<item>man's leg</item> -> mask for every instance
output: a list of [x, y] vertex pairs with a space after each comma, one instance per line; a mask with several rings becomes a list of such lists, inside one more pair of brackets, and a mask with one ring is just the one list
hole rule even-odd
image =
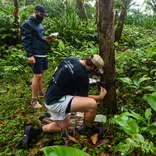
[[84, 122], [86, 125], [93, 124], [95, 117], [97, 108], [97, 104], [95, 100], [91, 98], [87, 97], [79, 97], [77, 96], [72, 99], [70, 111], [73, 112], [84, 112]]
[[33, 70], [34, 76], [32, 82], [32, 96], [31, 105], [35, 108], [41, 108], [42, 106], [38, 103], [37, 98], [38, 93], [41, 92], [42, 92], [43, 76], [43, 70], [47, 68], [45, 67], [44, 66], [44, 58], [40, 58], [36, 57], [35, 56], [36, 62], [33, 66]]
[[38, 93], [40, 85], [42, 85], [39, 83], [42, 83], [42, 78], [43, 80], [42, 75], [43, 74], [34, 74], [34, 76], [32, 82], [32, 98], [37, 98]]
[[64, 120], [54, 120], [56, 121], [43, 126], [42, 129], [44, 133], [45, 133], [60, 132], [66, 128], [70, 126], [69, 117], [68, 115]]
[[43, 90], [43, 78], [45, 70], [49, 69], [48, 68], [48, 61], [47, 56], [46, 58], [42, 58], [42, 78], [40, 79], [39, 86], [39, 91], [38, 89], [39, 93], [40, 96], [45, 96], [45, 92]]
[[94, 120], [96, 115], [97, 105], [96, 101], [93, 99], [89, 97], [74, 97], [71, 103], [70, 111], [73, 112], [84, 112], [84, 122], [80, 130], [79, 128], [80, 133], [81, 132], [88, 132], [94, 134], [98, 133], [99, 134], [103, 134], [105, 130], [105, 128], [103, 127], [97, 127], [93, 125]]
[[32, 82], [32, 95], [31, 104], [33, 108], [41, 108], [42, 107], [37, 100], [37, 97], [39, 89], [39, 85], [40, 81], [42, 78], [42, 74], [34, 74], [34, 76]]
[[38, 91], [39, 93], [43, 92], [43, 73], [41, 78], [40, 78], [38, 86], [39, 86]]
[[64, 130], [65, 128], [69, 127], [69, 118], [68, 116], [63, 120], [58, 120], [43, 126], [44, 127], [35, 128], [32, 126], [28, 126], [25, 128], [23, 137], [20, 142], [20, 144], [23, 148], [27, 148], [27, 145], [35, 138], [42, 133], [47, 133], [60, 132]]

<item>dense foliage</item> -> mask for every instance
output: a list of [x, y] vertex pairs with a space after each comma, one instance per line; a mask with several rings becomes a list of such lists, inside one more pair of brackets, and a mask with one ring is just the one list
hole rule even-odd
[[[31, 144], [29, 148], [25, 150], [19, 148], [19, 142], [23, 134], [24, 126], [31, 125], [38, 126], [37, 119], [41, 112], [46, 111], [45, 107], [39, 110], [33, 109], [29, 106], [31, 90], [30, 86], [32, 77], [32, 73], [30, 65], [28, 64], [26, 55], [22, 45], [16, 43], [17, 35], [17, 26], [12, 15], [13, 7], [10, 3], [1, 6], [6, 9], [8, 4], [9, 11], [6, 12], [5, 9], [0, 10], [1, 19], [0, 26], [0, 99], [0, 155], [17, 155], [21, 156], [30, 155], [40, 155], [44, 154], [39, 150], [44, 147], [56, 145], [68, 145], [86, 152], [93, 156], [104, 155], [147, 155], [151, 156], [156, 154], [156, 130], [156, 55], [156, 29], [155, 16], [138, 14], [132, 16], [128, 15], [120, 43], [115, 43], [116, 67], [116, 74], [117, 76], [116, 87], [118, 106], [118, 113], [114, 115], [113, 113], [105, 109], [99, 105], [99, 113], [106, 114], [108, 119], [105, 125], [107, 130], [102, 136], [98, 137], [94, 136], [94, 143], [89, 136], [78, 136], [73, 139], [63, 139], [60, 134], [43, 134], [36, 142]], [[60, 2], [59, 9], [54, 8], [51, 12], [49, 7], [50, 16], [45, 19], [43, 23], [47, 36], [55, 32], [59, 32], [59, 36], [54, 38], [50, 44], [48, 49], [49, 69], [45, 74], [44, 89], [46, 89], [56, 66], [60, 60], [68, 56], [86, 57], [90, 54], [98, 52], [98, 43], [96, 25], [95, 19], [90, 19], [86, 22], [81, 20], [72, 6], [73, 4], [65, 7], [65, 4]], [[34, 1], [27, 1], [28, 4], [22, 4], [21, 0], [20, 15], [20, 21], [22, 22], [30, 16]], [[97, 88], [91, 88], [90, 92], [94, 93], [98, 92]], [[41, 97], [39, 100], [43, 106], [43, 100]], [[44, 2], [47, 8], [49, 4]], [[55, 150], [51, 148], [46, 151]], [[62, 147], [57, 147], [60, 151]]]

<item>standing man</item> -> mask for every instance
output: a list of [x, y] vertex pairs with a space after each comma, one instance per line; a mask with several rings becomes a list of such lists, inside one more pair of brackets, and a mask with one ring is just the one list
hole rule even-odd
[[21, 141], [23, 148], [35, 137], [41, 133], [46, 133], [61, 132], [66, 128], [70, 126], [69, 113], [72, 112], [84, 112], [84, 118], [83, 129], [91, 129], [93, 124], [96, 113], [97, 107], [97, 102], [95, 102], [104, 98], [107, 92], [104, 88], [101, 87], [100, 95], [88, 95], [89, 81], [88, 73], [93, 72], [97, 73], [97, 69], [102, 75], [103, 73], [104, 60], [98, 55], [96, 54], [90, 56], [86, 59], [79, 59], [75, 57], [69, 57], [63, 60], [59, 65], [55, 73], [54, 74], [46, 92], [45, 103], [46, 108], [48, 109], [54, 122], [50, 123], [39, 128], [35, 128], [31, 126], [28, 126], [25, 128], [24, 135]]
[[37, 95], [44, 96], [45, 94], [43, 91], [42, 87], [43, 81], [43, 72], [45, 69], [46, 71], [48, 67], [47, 52], [47, 43], [44, 37], [44, 29], [42, 24], [41, 23], [45, 16], [47, 16], [44, 6], [40, 5], [36, 5], [34, 8], [34, 10], [33, 15], [29, 17], [29, 19], [22, 23], [21, 28], [21, 32], [22, 38], [21, 36], [23, 46], [26, 51], [28, 59], [28, 62], [33, 65], [33, 73], [34, 75], [32, 81], [32, 98], [30, 103], [33, 108], [40, 108], [42, 107], [37, 100]]

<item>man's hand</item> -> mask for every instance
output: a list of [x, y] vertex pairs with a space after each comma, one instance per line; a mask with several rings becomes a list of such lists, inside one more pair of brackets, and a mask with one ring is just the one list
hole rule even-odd
[[97, 101], [102, 100], [105, 96], [107, 94], [107, 90], [106, 92], [105, 88], [101, 87], [101, 91], [99, 95], [89, 95], [88, 97], [92, 98]]
[[31, 64], [35, 64], [36, 62], [35, 58], [33, 57], [35, 56], [30, 56], [32, 57], [28, 57], [28, 62]]
[[100, 97], [102, 98], [102, 99], [106, 96], [107, 92], [105, 88], [101, 87]]
[[51, 41], [53, 41], [53, 37], [51, 36], [47, 36], [45, 39], [48, 44], [50, 44]]

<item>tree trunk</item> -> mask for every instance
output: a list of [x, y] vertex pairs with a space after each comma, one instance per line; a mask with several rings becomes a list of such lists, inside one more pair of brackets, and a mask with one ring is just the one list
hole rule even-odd
[[96, 0], [96, 23], [99, 23], [99, 0]]
[[78, 11], [79, 17], [83, 20], [87, 20], [87, 16], [84, 6], [84, 1], [82, 0], [76, 0]]
[[118, 10], [114, 10], [115, 14], [114, 24], [117, 25], [118, 15]]
[[114, 0], [99, 0], [99, 21], [98, 25], [99, 39], [99, 49], [101, 57], [104, 59], [105, 64], [104, 69], [104, 73], [101, 78], [101, 80], [107, 91], [107, 95], [106, 96], [102, 102], [104, 107], [112, 110], [115, 111], [117, 110], [116, 91], [115, 84], [115, 64], [114, 45], [114, 15], [113, 10], [114, 4]]
[[126, 12], [128, 4], [128, 0], [123, 0], [122, 8], [119, 19], [115, 33], [115, 42], [118, 42], [120, 39], [122, 35], [123, 28], [126, 16]]
[[17, 34], [18, 38], [17, 39], [17, 43], [20, 43], [21, 42], [20, 29], [20, 24], [18, 12], [18, 1], [16, 0], [14, 0], [14, 10], [13, 15], [15, 18], [15, 22], [17, 26]]

